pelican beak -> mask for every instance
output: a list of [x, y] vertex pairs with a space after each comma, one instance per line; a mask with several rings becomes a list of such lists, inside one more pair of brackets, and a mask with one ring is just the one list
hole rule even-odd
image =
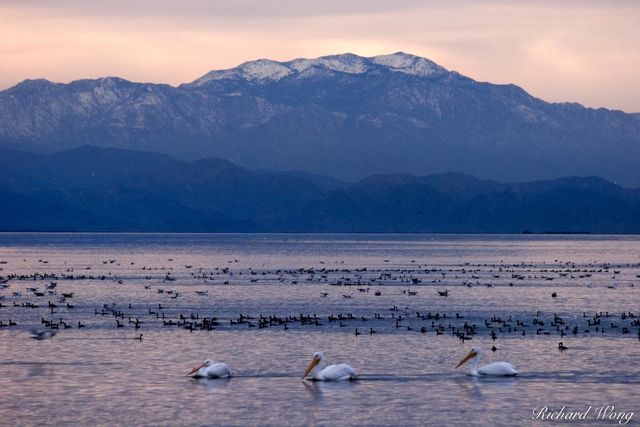
[[306, 378], [307, 375], [312, 371], [315, 366], [317, 366], [320, 361], [319, 359], [315, 358], [314, 357], [305, 371], [302, 377], [302, 379]]
[[477, 356], [477, 353], [472, 350], [472, 351], [469, 352], [465, 358], [460, 361], [456, 367], [456, 369], [465, 363], [469, 360]]
[[206, 366], [206, 362], [202, 364], [201, 365], [194, 368], [185, 376], [187, 376], [191, 375], [195, 373], [201, 368], [205, 366]]

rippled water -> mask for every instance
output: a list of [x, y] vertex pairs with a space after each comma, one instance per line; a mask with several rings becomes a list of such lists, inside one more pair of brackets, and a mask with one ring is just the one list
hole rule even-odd
[[[640, 311], [640, 236], [456, 236], [434, 235], [254, 235], [0, 234], [0, 276], [10, 279], [0, 291], [0, 322], [17, 324], [0, 328], [0, 425], [559, 425], [563, 422], [531, 421], [533, 408], [544, 406], [584, 411], [590, 406], [615, 405], [615, 411], [640, 412], [640, 343], [636, 321]], [[349, 362], [361, 375], [357, 382], [309, 384], [299, 379], [314, 351], [323, 350], [329, 362]], [[508, 379], [471, 378], [455, 366], [473, 345], [485, 348], [484, 361], [510, 360], [522, 375]], [[227, 380], [195, 380], [184, 375], [207, 357], [229, 363], [235, 376]], [[59, 326], [55, 338], [38, 341], [29, 338], [29, 328], [45, 329], [43, 319]], [[201, 318], [215, 316], [220, 324], [213, 330], [186, 330], [180, 315], [196, 325]], [[464, 343], [453, 334], [466, 322], [476, 325], [476, 334]], [[617, 421], [597, 420], [593, 414], [583, 424], [618, 425]], [[260, 325], [260, 315], [289, 321]], [[558, 342], [562, 340], [569, 350], [558, 352]], [[253, 319], [235, 324], [241, 314]], [[554, 314], [562, 318], [562, 325], [554, 325]], [[637, 413], [627, 425], [639, 425]], [[37, 296], [27, 288], [36, 288], [45, 296]], [[63, 302], [62, 293], [74, 293]], [[330, 314], [344, 319], [329, 321]], [[133, 340], [143, 332], [143, 341]]]

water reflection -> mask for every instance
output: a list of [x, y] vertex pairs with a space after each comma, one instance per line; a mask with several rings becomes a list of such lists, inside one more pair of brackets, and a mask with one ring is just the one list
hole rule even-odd
[[516, 387], [518, 384], [520, 379], [517, 377], [485, 377], [467, 376], [467, 379], [459, 379], [454, 382], [461, 390], [461, 395], [465, 395], [471, 399], [482, 399], [487, 392], [492, 393], [499, 389], [502, 392], [508, 392], [510, 388]]
[[323, 394], [322, 387], [316, 382], [309, 382], [303, 381], [302, 383], [306, 391], [310, 395], [312, 402], [319, 403], [323, 401]]
[[195, 386], [200, 387], [213, 392], [218, 391], [227, 387], [232, 380], [232, 377], [210, 379], [212, 378], [194, 378], [192, 377], [188, 380]]
[[[483, 323], [489, 316], [523, 318], [530, 327], [536, 310], [552, 319], [556, 313], [568, 323], [583, 319], [583, 311], [637, 312], [638, 287], [626, 286], [638, 281], [640, 245], [639, 238], [615, 237], [428, 236], [127, 236], [65, 235], [12, 237], [0, 234], [1, 274], [44, 272], [117, 276], [121, 280], [58, 280], [58, 289], [74, 293], [69, 310], [56, 296], [32, 297], [27, 287], [44, 287], [50, 280], [11, 281], [0, 293], [4, 297], [0, 320], [14, 319], [20, 328], [42, 327], [41, 319], [63, 320], [73, 327], [44, 342], [6, 328], [0, 330], [0, 393], [12, 399], [0, 399], [0, 420], [16, 420], [22, 425], [415, 425], [529, 425], [532, 405], [581, 407], [587, 404], [612, 404], [631, 411], [640, 401], [637, 328], [623, 336], [622, 325], [598, 334], [565, 335], [566, 353], [557, 352], [558, 337], [541, 335], [498, 334], [495, 353], [485, 355], [487, 362], [509, 360], [523, 374], [515, 378], [475, 378], [453, 368], [472, 345], [488, 348], [495, 344], [487, 330], [474, 336], [472, 342], [460, 342], [451, 334], [448, 323]], [[337, 362], [348, 361], [361, 374], [358, 381], [329, 383], [301, 381], [300, 376], [314, 350], [323, 349]], [[231, 365], [234, 376], [228, 379], [191, 379], [184, 376], [193, 362], [212, 356]], [[218, 316], [222, 324], [215, 330], [193, 331], [163, 325], [162, 313], [174, 321], [181, 315]], [[259, 329], [260, 314], [283, 316], [317, 312], [321, 326], [290, 324], [287, 332], [278, 323]], [[611, 271], [580, 278], [585, 272], [570, 271], [546, 280], [550, 269], [568, 262], [579, 264], [574, 270], [585, 270], [588, 263], [617, 262]], [[431, 328], [431, 321], [416, 320], [415, 312], [449, 313], [438, 336]], [[328, 314], [347, 313], [368, 317], [356, 337], [352, 324], [342, 320], [328, 322]], [[364, 285], [332, 287], [327, 282], [354, 276], [357, 267]], [[254, 327], [228, 324], [241, 313], [253, 316]], [[412, 284], [404, 272], [421, 264], [421, 284]], [[301, 268], [329, 269], [327, 281], [297, 270]], [[198, 276], [200, 268], [209, 273], [231, 268], [224, 278]], [[506, 263], [522, 281], [491, 266], [498, 262]], [[12, 306], [28, 298], [40, 304], [38, 310]], [[111, 310], [123, 311], [118, 329]], [[139, 332], [127, 317], [143, 319]], [[451, 289], [449, 297], [439, 297], [435, 289]], [[465, 280], [448, 270], [467, 269]], [[411, 296], [401, 292], [410, 286], [419, 293]], [[461, 284], [475, 274], [471, 288]], [[384, 285], [375, 283], [384, 268]], [[179, 299], [167, 295], [166, 290], [178, 291]], [[612, 281], [621, 284], [615, 290], [606, 287]], [[394, 315], [405, 318], [396, 328]], [[428, 325], [429, 333], [420, 334], [421, 325]], [[169, 270], [176, 281], [164, 281]], [[132, 339], [144, 331], [143, 341]], [[46, 301], [58, 305], [52, 311]]]
[[46, 371], [45, 365], [41, 365], [40, 364], [36, 365], [33, 365], [29, 370], [27, 374], [27, 377], [33, 378], [34, 377], [38, 377], [43, 375], [47, 372]]

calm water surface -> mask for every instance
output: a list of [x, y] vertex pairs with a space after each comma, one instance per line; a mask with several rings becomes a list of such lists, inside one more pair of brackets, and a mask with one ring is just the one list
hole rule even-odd
[[[532, 409], [543, 406], [578, 411], [612, 404], [617, 412], [636, 413], [626, 425], [639, 425], [640, 399], [640, 321], [640, 236], [296, 235], [0, 234], [0, 273], [3, 282], [0, 298], [0, 425], [444, 425], [565, 425], [561, 422], [531, 420]], [[314, 352], [322, 349], [328, 362], [348, 362], [362, 375], [357, 382], [307, 384], [299, 379]], [[485, 349], [484, 361], [508, 360], [520, 370], [520, 377], [503, 379], [473, 378], [454, 366], [474, 345]], [[206, 358], [228, 362], [235, 376], [227, 380], [196, 380], [184, 375]], [[45, 329], [44, 320], [58, 326], [56, 337], [41, 342], [28, 338], [30, 328]], [[212, 330], [198, 330], [198, 320], [215, 316], [219, 324]], [[593, 414], [579, 425], [619, 425], [618, 420], [597, 420]], [[455, 334], [466, 322], [476, 327], [463, 342]], [[289, 321], [260, 323], [260, 315]], [[558, 352], [558, 342], [562, 340], [569, 350]], [[181, 318], [195, 324], [189, 331]], [[236, 324], [241, 314], [251, 319]]]

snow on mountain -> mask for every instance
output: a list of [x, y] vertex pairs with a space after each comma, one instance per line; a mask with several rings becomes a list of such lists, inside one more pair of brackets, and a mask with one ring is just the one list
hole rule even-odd
[[277, 62], [269, 60], [257, 60], [259, 61], [248, 62], [239, 67], [246, 78], [259, 80], [264, 79], [270, 79], [277, 80], [292, 73], [290, 69]]
[[193, 86], [201, 86], [211, 81], [233, 79], [241, 79], [251, 81], [278, 80], [290, 74], [293, 71], [279, 62], [266, 59], [262, 59], [244, 63], [237, 67], [226, 70], [214, 70], [188, 85]]
[[362, 57], [351, 53], [326, 56], [312, 59], [300, 58], [285, 62], [281, 62], [264, 59], [243, 63], [238, 67], [226, 70], [215, 70], [187, 85], [194, 87], [202, 86], [212, 81], [239, 79], [260, 83], [261, 82], [277, 81], [288, 76], [303, 78], [322, 74], [327, 71], [350, 74], [364, 74], [377, 67], [383, 67], [395, 72], [400, 72], [412, 75], [424, 77], [440, 73], [447, 72], [444, 68], [426, 59], [401, 52], [392, 54], [370, 57]]
[[401, 52], [398, 52], [393, 54], [377, 56], [371, 58], [372, 62], [378, 64], [386, 66], [391, 69], [391, 70], [424, 77], [435, 74], [446, 72], [447, 70], [433, 62], [423, 58]]
[[369, 70], [367, 58], [360, 57], [352, 54], [344, 54], [342, 55], [335, 55], [322, 57], [314, 59], [296, 59], [287, 63], [291, 68], [299, 72], [301, 72], [313, 67], [325, 68], [334, 71], [351, 74], [362, 74]]

